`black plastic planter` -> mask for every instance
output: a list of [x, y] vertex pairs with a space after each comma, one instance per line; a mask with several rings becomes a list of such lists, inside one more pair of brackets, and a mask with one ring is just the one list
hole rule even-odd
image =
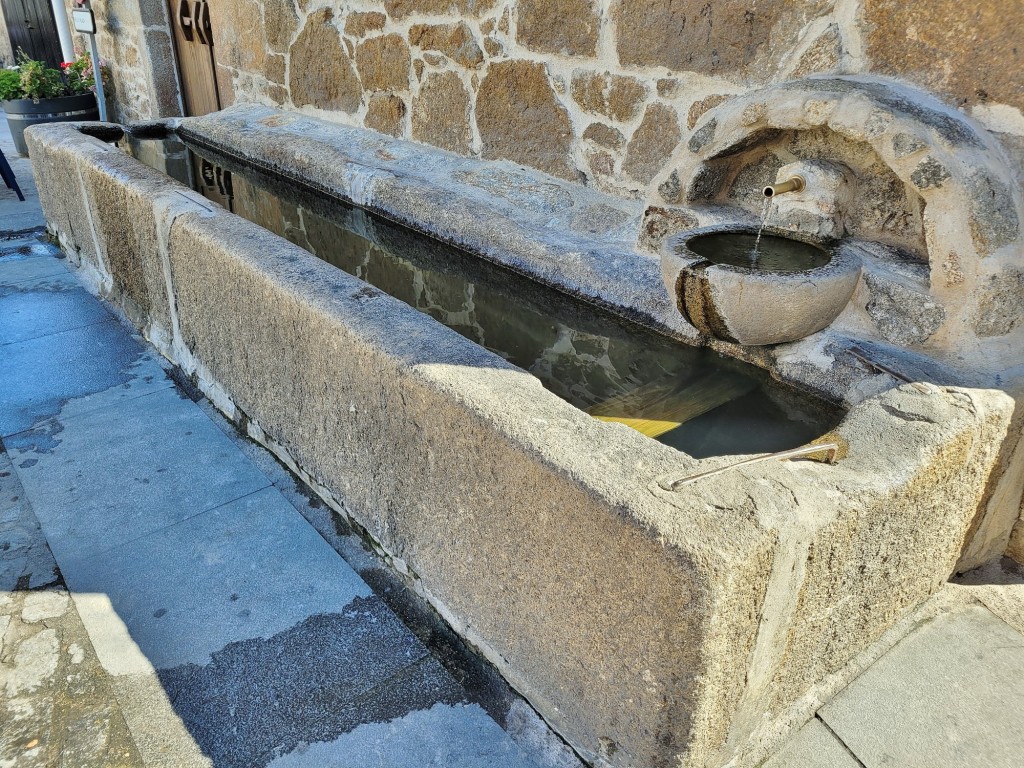
[[18, 152], [25, 157], [29, 154], [24, 136], [24, 130], [29, 126], [42, 123], [80, 121], [95, 121], [99, 119], [98, 105], [94, 93], [37, 100], [21, 99], [2, 102], [12, 137]]

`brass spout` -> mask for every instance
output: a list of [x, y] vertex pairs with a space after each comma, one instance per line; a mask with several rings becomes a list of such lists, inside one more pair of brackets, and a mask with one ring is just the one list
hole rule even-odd
[[798, 175], [795, 175], [785, 181], [777, 184], [766, 186], [763, 191], [765, 197], [771, 197], [790, 192], [798, 192], [803, 191], [806, 185], [804, 178]]

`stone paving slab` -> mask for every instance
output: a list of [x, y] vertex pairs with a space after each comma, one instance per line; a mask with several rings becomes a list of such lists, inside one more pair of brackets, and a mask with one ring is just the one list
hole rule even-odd
[[[111, 314], [103, 305], [84, 289], [72, 275], [64, 272], [17, 282], [13, 285], [0, 288], [0, 344], [22, 341], [100, 322], [111, 319]], [[0, 274], [4, 271], [5, 259], [0, 259]]]
[[11, 286], [29, 280], [67, 274], [67, 268], [62, 260], [54, 259], [48, 247], [40, 243], [27, 242], [12, 249], [10, 245], [3, 243], [5, 252], [0, 259], [0, 288]]
[[799, 730], [796, 735], [789, 740], [784, 748], [760, 767], [762, 768], [863, 768], [863, 764], [858, 761], [853, 755], [819, 719], [815, 718], [810, 721]]
[[[132, 768], [143, 765], [105, 671], [101, 667], [87, 633], [71, 600], [39, 526], [6, 453], [0, 449], [0, 550], [0, 766], [88, 768], [111, 765]], [[50, 585], [45, 589], [31, 592], [40, 585]]]
[[966, 594], [971, 600], [981, 603], [995, 615], [1019, 632], [1024, 633], [1024, 566], [1009, 557], [1003, 557], [958, 577], [948, 589]]
[[[337, 631], [347, 629], [336, 622], [316, 619], [265, 643], [246, 643], [226, 648], [222, 658], [203, 671], [176, 670], [174, 674], [161, 674], [160, 679], [192, 736], [216, 766], [262, 767], [278, 757], [314, 743], [329, 744], [362, 724], [389, 721], [440, 702], [457, 703], [464, 701], [464, 693], [436, 661], [427, 655], [365, 690], [365, 681], [356, 681], [362, 657], [390, 658], [387, 640], [376, 650], [372, 638], [355, 639]], [[254, 675], [236, 662], [241, 659], [254, 659], [262, 665], [273, 664], [280, 670], [275, 676]], [[336, 759], [348, 757], [337, 745], [327, 751]], [[185, 695], [177, 695], [177, 682], [185, 685]], [[499, 741], [509, 741], [499, 728], [495, 735]], [[352, 648], [364, 644], [353, 656]]]
[[57, 766], [84, 768], [107, 766], [138, 766], [143, 765], [109, 684], [91, 649], [86, 632], [65, 589], [58, 587], [49, 590], [0, 593], [0, 765], [22, 768]]
[[400, 719], [363, 725], [330, 744], [313, 744], [302, 750], [297, 750], [270, 763], [271, 768], [379, 768], [383, 766], [445, 766], [449, 768], [490, 768], [497, 765], [521, 768], [533, 765], [513, 743], [500, 738], [500, 728], [476, 705], [452, 705], [438, 704], [429, 709], [414, 712]]
[[301, 744], [329, 740], [369, 720], [391, 718], [440, 701], [462, 702], [465, 694], [416, 639], [276, 490], [268, 488], [95, 557], [67, 561], [63, 567], [105, 669], [117, 675], [142, 675], [155, 666], [165, 695], [197, 744], [218, 765], [256, 766]]
[[110, 676], [110, 685], [121, 707], [131, 735], [142, 757], [140, 764], [148, 768], [213, 768], [213, 761], [204, 752], [174, 709], [158, 677], [150, 674]]
[[70, 416], [172, 387], [173, 383], [153, 355], [127, 334], [117, 320], [110, 318], [103, 322], [0, 347], [0, 436], [6, 437], [27, 430], [37, 423], [60, 414]]
[[0, 450], [0, 593], [17, 589], [32, 589], [55, 583], [59, 577], [59, 571], [39, 525], [7, 454]]
[[976, 604], [941, 615], [911, 634], [860, 676], [819, 712], [819, 716], [867, 767], [934, 768], [938, 766], [985, 766], [989, 768], [1017, 768], [1024, 754], [1024, 636]]
[[12, 168], [26, 201], [19, 201], [15, 193], [0, 182], [0, 233], [9, 233], [23, 231], [44, 226], [46, 222], [38, 201], [38, 196], [30, 160], [18, 154], [14, 146], [6, 121], [0, 121], [0, 147]]
[[4, 439], [11, 457], [58, 563], [102, 552], [270, 485], [269, 481], [246, 459], [194, 404], [175, 389], [164, 390], [69, 418], [49, 420], [32, 429]]
[[[96, 647], [108, 671], [119, 674], [174, 668], [183, 665], [209, 665], [213, 656], [232, 643], [255, 638], [265, 640], [298, 625], [314, 615], [358, 614], [352, 602], [372, 596], [368, 587], [305, 522], [272, 486], [96, 555], [61, 557], [62, 573], [75, 594], [105, 594], [118, 618], [130, 629], [132, 641], [143, 654], [141, 668], [124, 653], [126, 638], [113, 637]], [[405, 664], [426, 653], [419, 645], [401, 650]], [[90, 608], [79, 606], [87, 626], [94, 623]], [[107, 616], [99, 615], [94, 621], [103, 623]]]

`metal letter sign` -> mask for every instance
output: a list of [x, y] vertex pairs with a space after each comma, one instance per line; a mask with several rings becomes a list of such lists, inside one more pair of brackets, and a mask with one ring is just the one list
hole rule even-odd
[[72, 15], [75, 31], [95, 36], [96, 32], [95, 18], [92, 9], [85, 9], [83, 10], [73, 10]]

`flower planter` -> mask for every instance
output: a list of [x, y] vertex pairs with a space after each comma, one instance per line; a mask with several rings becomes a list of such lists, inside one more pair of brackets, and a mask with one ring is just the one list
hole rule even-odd
[[24, 130], [29, 126], [43, 123], [99, 120], [99, 113], [96, 98], [92, 92], [78, 95], [41, 99], [37, 101], [30, 99], [19, 99], [2, 102], [12, 137], [18, 153], [25, 157], [29, 154], [24, 136]]

